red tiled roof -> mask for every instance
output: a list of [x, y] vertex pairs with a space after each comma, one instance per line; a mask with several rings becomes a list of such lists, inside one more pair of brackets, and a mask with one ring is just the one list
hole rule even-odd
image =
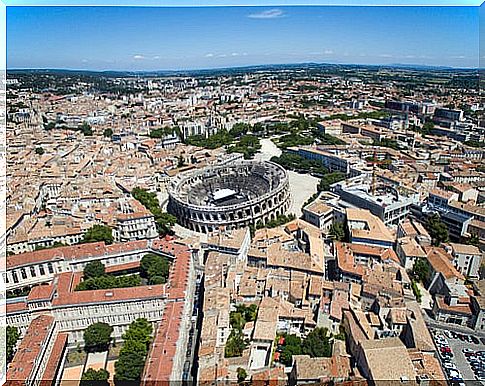
[[171, 252], [175, 254], [176, 258], [171, 270], [169, 278], [169, 301], [165, 307], [161, 322], [158, 324], [153, 343], [150, 350], [143, 374], [143, 381], [144, 385], [157, 384], [162, 381], [169, 381], [172, 374], [173, 364], [173, 360], [176, 354], [177, 344], [179, 336], [185, 303], [185, 299], [190, 270], [191, 257], [191, 253], [187, 246], [179, 244], [165, 242], [163, 248], [170, 248]]
[[67, 343], [68, 333], [59, 333], [53, 347], [42, 378], [45, 381], [50, 381], [54, 380], [58, 371], [60, 362], [62, 358], [63, 354], [65, 348]]
[[148, 248], [148, 240], [138, 240], [129, 242], [106, 245], [103, 242], [80, 244], [47, 249], [13, 255], [7, 257], [7, 269], [37, 263], [60, 260], [75, 260], [79, 258], [109, 255], [113, 254], [133, 251]]
[[28, 379], [34, 367], [36, 359], [40, 352], [42, 346], [49, 337], [49, 333], [54, 323], [54, 317], [47, 315], [41, 315], [32, 321], [29, 326], [24, 337], [21, 342], [15, 355], [7, 370], [7, 380], [12, 381], [24, 381]]

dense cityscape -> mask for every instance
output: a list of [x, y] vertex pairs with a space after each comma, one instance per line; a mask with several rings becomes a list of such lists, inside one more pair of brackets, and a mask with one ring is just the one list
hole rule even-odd
[[477, 71], [433, 67], [302, 64], [175, 72], [114, 72], [35, 70], [11, 70], [7, 75], [6, 271], [2, 274], [7, 292], [7, 381], [28, 385], [49, 384], [155, 384], [165, 382], [188, 384], [372, 385], [384, 381], [424, 385], [479, 383], [485, 381], [485, 135], [484, 105], [480, 98]]

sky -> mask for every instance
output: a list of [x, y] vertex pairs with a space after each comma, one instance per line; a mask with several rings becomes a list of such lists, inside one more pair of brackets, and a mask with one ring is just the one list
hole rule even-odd
[[462, 67], [477, 67], [479, 54], [479, 8], [474, 6], [462, 7], [342, 7], [338, 6], [200, 7], [14, 7], [8, 6], [7, 11], [7, 68], [56, 68], [102, 70], [159, 70], [213, 68], [251, 65], [312, 62], [325, 63], [382, 64], [411, 64]]

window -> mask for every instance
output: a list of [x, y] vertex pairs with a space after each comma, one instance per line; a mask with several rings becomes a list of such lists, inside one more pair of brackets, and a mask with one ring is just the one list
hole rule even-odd
[[45, 270], [43, 265], [39, 265], [39, 269], [40, 275], [45, 275]]
[[32, 277], [36, 277], [36, 274], [34, 266], [31, 266], [30, 269], [30, 273]]
[[13, 270], [12, 275], [14, 283], [19, 283], [19, 279], [18, 278], [17, 273], [18, 272], [14, 271]]
[[26, 279], [27, 277], [26, 273], [25, 268], [21, 268], [21, 271], [20, 269], [22, 279]]
[[47, 265], [49, 273], [52, 273], [50, 274], [54, 273], [54, 272], [53, 268], [52, 263], [49, 262]]

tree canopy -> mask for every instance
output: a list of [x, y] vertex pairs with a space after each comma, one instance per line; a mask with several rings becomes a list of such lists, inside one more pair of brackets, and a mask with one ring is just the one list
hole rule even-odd
[[114, 240], [112, 233], [112, 229], [104, 225], [96, 224], [89, 228], [84, 235], [83, 239], [82, 239], [81, 243], [87, 243], [104, 241], [107, 244], [112, 244]]
[[83, 386], [109, 386], [108, 378], [109, 380], [109, 372], [102, 368], [96, 370], [92, 368], [88, 368], [82, 375], [80, 385]]
[[113, 331], [113, 327], [106, 323], [99, 322], [92, 324], [84, 331], [85, 352], [101, 352], [107, 350], [111, 341], [111, 335]]
[[433, 245], [438, 246], [442, 243], [448, 241], [449, 237], [448, 230], [446, 226], [441, 220], [438, 214], [434, 213], [427, 218], [424, 224], [425, 227], [431, 236]]
[[13, 358], [14, 354], [14, 350], [20, 336], [20, 334], [17, 327], [15, 326], [11, 326], [7, 325], [6, 330], [6, 351], [7, 363], [10, 363]]
[[344, 226], [342, 222], [333, 222], [329, 230], [329, 233], [333, 240], [338, 241], [344, 241], [345, 237], [345, 231]]
[[140, 276], [136, 274], [131, 275], [117, 276], [110, 275], [106, 275], [95, 277], [90, 278], [82, 281], [76, 286], [75, 291], [96, 290], [102, 289], [123, 288], [141, 286], [142, 282]]
[[83, 271], [83, 278], [86, 279], [99, 277], [105, 275], [105, 266], [99, 261], [94, 261], [86, 264]]
[[302, 343], [302, 352], [313, 357], [330, 357], [332, 349], [330, 341], [330, 336], [326, 328], [317, 327], [309, 333]]
[[146, 254], [141, 258], [140, 265], [141, 273], [143, 277], [148, 279], [149, 284], [162, 284], [166, 282], [168, 278], [169, 274], [170, 265], [169, 261], [165, 258], [161, 256], [153, 254]]
[[106, 128], [103, 132], [103, 136], [107, 138], [111, 138], [113, 134], [113, 130], [110, 128]]
[[413, 274], [417, 279], [423, 283], [427, 283], [430, 278], [431, 272], [430, 266], [427, 260], [423, 258], [418, 258], [415, 262], [413, 266]]
[[281, 362], [290, 367], [292, 363], [292, 355], [298, 355], [305, 354], [311, 357], [331, 357], [332, 346], [330, 341], [331, 337], [326, 328], [317, 327], [307, 335], [307, 336], [304, 340], [293, 334], [288, 334], [284, 335], [285, 341], [281, 351]]
[[123, 336], [124, 342], [118, 359], [115, 363], [115, 372], [114, 379], [116, 384], [123, 384], [128, 381], [133, 382], [139, 382], [144, 367], [152, 332], [152, 326], [146, 319], [140, 318], [131, 323], [128, 329]]
[[137, 187], [132, 190], [132, 196], [137, 200], [144, 206], [154, 215], [155, 221], [157, 225], [157, 229], [160, 235], [165, 235], [173, 233], [172, 228], [175, 224], [177, 220], [175, 216], [162, 211], [157, 197], [155, 192], [148, 192], [147, 190]]

